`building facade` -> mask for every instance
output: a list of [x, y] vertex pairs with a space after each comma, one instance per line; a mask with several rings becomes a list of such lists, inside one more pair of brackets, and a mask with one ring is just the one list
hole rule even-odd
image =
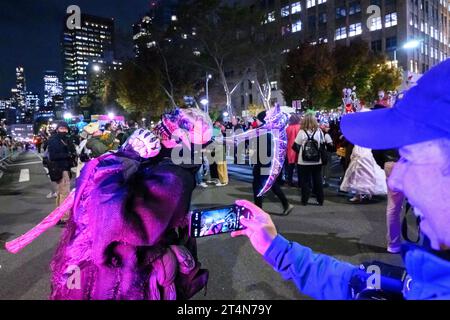
[[62, 96], [63, 94], [63, 87], [56, 72], [54, 71], [46, 71], [44, 74], [44, 106], [48, 107], [47, 106], [52, 103], [55, 96]]
[[137, 22], [133, 26], [133, 39], [135, 56], [138, 56], [144, 50], [156, 46], [155, 38], [153, 33], [159, 31], [164, 32], [174, 22], [178, 21], [177, 10], [180, 3], [178, 0], [161, 0], [159, 1], [152, 1], [148, 12]]
[[349, 45], [353, 40], [361, 39], [367, 42], [373, 51], [384, 53], [395, 63], [410, 73], [420, 74], [425, 72], [434, 65], [448, 58], [450, 53], [450, 5], [448, 0], [333, 0], [298, 0], [294, 1], [264, 0], [258, 3], [268, 11], [265, 23], [281, 23], [281, 33], [286, 39], [287, 49], [294, 44], [302, 42], [317, 43], [329, 43], [332, 47], [336, 45]]
[[63, 49], [64, 69], [64, 77], [63, 81], [65, 102], [68, 108], [74, 107], [78, 102], [81, 97], [87, 93], [88, 83], [88, 69], [90, 64], [93, 59], [102, 59], [107, 55], [114, 52], [114, 20], [109, 18], [104, 18], [82, 14], [81, 21], [81, 29], [69, 30], [65, 24], [64, 30]]

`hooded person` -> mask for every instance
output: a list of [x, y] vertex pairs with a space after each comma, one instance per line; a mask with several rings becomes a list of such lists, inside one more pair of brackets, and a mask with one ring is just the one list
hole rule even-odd
[[[69, 137], [69, 125], [65, 122], [58, 122], [56, 129], [56, 134], [51, 137], [48, 143], [48, 164], [49, 174], [51, 181], [56, 183], [57, 187], [56, 207], [58, 207], [62, 204], [69, 194], [70, 190], [71, 176], [72, 178], [71, 168], [76, 166], [76, 149]], [[61, 223], [65, 223], [69, 218], [69, 212], [67, 212], [63, 218]]]
[[[253, 187], [254, 202], [258, 207], [262, 208], [263, 204], [264, 195], [261, 195], [261, 191], [269, 179], [272, 179], [271, 173], [272, 173], [274, 166], [274, 162], [278, 161], [278, 155], [276, 154], [274, 142], [276, 139], [271, 131], [266, 128], [267, 124], [267, 120], [273, 116], [274, 112], [276, 117], [278, 115], [275, 107], [271, 113], [264, 111], [257, 115], [257, 119], [258, 127], [261, 132], [254, 140], [249, 143], [250, 147], [256, 147], [253, 151], [253, 157], [254, 163], [252, 172], [253, 176], [252, 189]], [[281, 163], [278, 169], [279, 173], [274, 178], [275, 180], [272, 185], [270, 190], [278, 197], [283, 207], [283, 215], [288, 215], [293, 210], [294, 206], [290, 204], [281, 187], [282, 175], [280, 174], [284, 163]], [[286, 145], [287, 143], [287, 139], [284, 127], [280, 131], [286, 136], [282, 139]], [[285, 159], [286, 155], [283, 151], [283, 162]], [[280, 116], [283, 113], [279, 112]]]
[[[232, 236], [244, 235], [248, 237], [256, 251], [263, 255], [266, 261], [286, 279], [292, 280], [303, 293], [317, 299], [351, 299], [368, 297], [367, 292], [392, 292], [407, 300], [437, 300], [450, 299], [450, 206], [450, 133], [450, 58], [425, 73], [415, 87], [411, 88], [392, 108], [343, 116], [341, 127], [346, 137], [356, 145], [368, 148], [384, 150], [398, 148], [401, 158], [396, 164], [389, 178], [389, 184], [392, 189], [404, 193], [414, 208], [415, 214], [421, 217], [420, 228], [425, 239], [421, 247], [406, 242], [402, 247], [402, 255], [407, 275], [401, 279], [393, 279], [381, 274], [374, 290], [373, 275], [367, 268], [367, 273], [358, 267], [326, 255], [316, 254], [311, 249], [290, 241], [279, 235], [269, 215], [247, 201], [237, 201], [237, 205], [243, 206], [251, 211], [249, 218], [242, 218], [241, 222], [247, 229], [233, 233]], [[427, 114], [440, 115], [435, 117]]]

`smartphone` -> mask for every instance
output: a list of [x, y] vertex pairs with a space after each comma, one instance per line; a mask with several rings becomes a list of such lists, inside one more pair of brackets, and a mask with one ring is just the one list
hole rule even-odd
[[240, 222], [240, 217], [243, 216], [248, 217], [249, 213], [248, 209], [235, 205], [206, 209], [199, 209], [195, 210], [190, 213], [190, 236], [196, 238], [201, 238], [245, 229], [245, 228]]

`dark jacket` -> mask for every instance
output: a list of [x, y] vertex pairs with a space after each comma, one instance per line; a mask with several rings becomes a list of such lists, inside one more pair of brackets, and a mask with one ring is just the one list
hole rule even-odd
[[379, 166], [383, 169], [386, 162], [396, 162], [400, 159], [400, 155], [399, 154], [398, 149], [391, 149], [387, 150], [373, 150], [372, 152], [375, 160]]
[[86, 147], [87, 148], [92, 151], [91, 152], [91, 157], [96, 158], [104, 154], [110, 150], [109, 148], [101, 138], [101, 136], [97, 136], [99, 137], [93, 137], [87, 140]]
[[75, 156], [76, 152], [75, 146], [73, 144], [70, 140], [68, 136], [61, 137], [58, 133], [57, 135], [52, 136], [48, 142], [48, 148], [49, 160], [57, 167], [65, 171], [70, 171], [74, 164], [73, 160]]

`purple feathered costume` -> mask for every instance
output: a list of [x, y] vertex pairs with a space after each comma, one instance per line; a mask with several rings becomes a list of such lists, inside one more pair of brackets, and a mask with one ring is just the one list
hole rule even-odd
[[[69, 222], [51, 264], [52, 274], [52, 287], [51, 300], [163, 300], [189, 299], [207, 285], [208, 271], [201, 269], [197, 260], [195, 240], [188, 237], [186, 215], [189, 211], [191, 195], [195, 185], [194, 174], [189, 170], [171, 163], [170, 159], [161, 156], [145, 163], [121, 153], [115, 155], [109, 154], [93, 160], [86, 165], [78, 181], [72, 217]], [[73, 270], [78, 270], [81, 277], [78, 287], [70, 283], [75, 275]]]

